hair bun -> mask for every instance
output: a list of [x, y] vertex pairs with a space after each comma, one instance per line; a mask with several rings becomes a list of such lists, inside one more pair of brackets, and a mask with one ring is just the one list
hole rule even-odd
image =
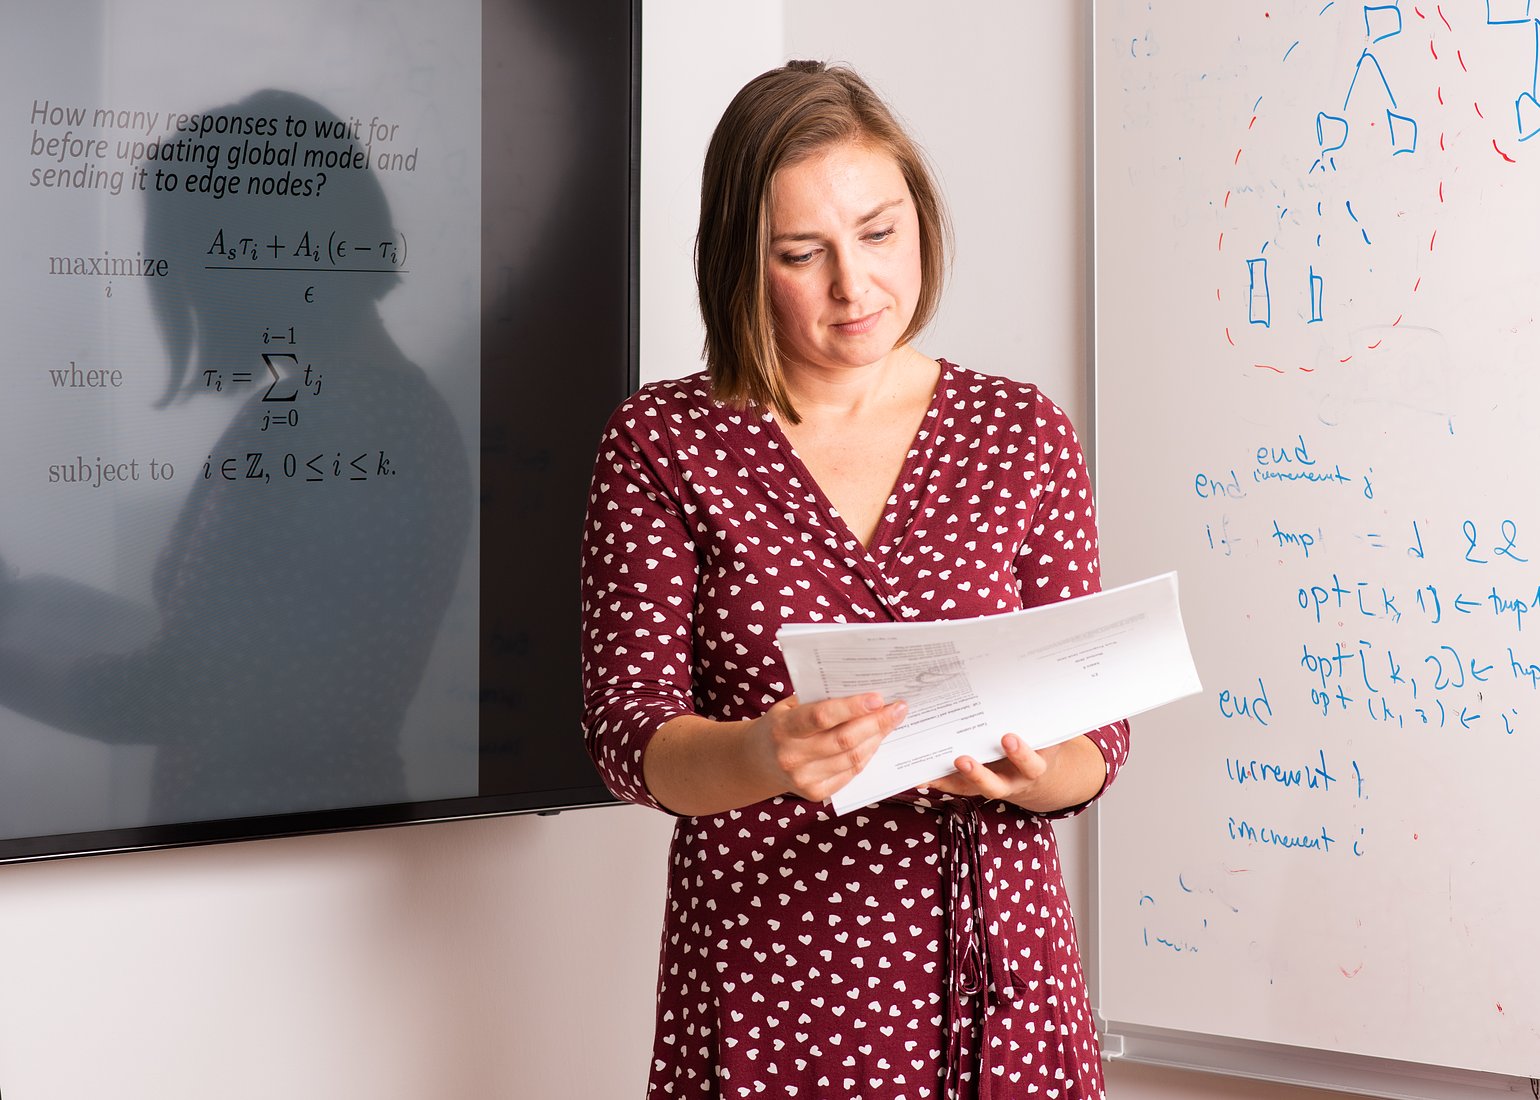
[[826, 63], [818, 60], [791, 60], [786, 63], [785, 68], [790, 71], [806, 73], [821, 73], [826, 71]]

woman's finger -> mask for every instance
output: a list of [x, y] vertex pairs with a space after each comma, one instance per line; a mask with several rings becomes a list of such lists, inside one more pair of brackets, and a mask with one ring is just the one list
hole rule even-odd
[[1035, 782], [1046, 773], [1049, 763], [1044, 755], [1026, 745], [1017, 735], [1007, 734], [1000, 743], [1006, 758], [985, 766], [970, 756], [961, 756], [954, 762], [955, 773], [926, 785], [931, 789], [961, 796], [977, 796], [998, 800], [1014, 800], [1030, 790]]
[[788, 790], [815, 799], [827, 797], [864, 768], [886, 734], [899, 725], [907, 714], [907, 705], [901, 701], [886, 704], [875, 692], [863, 695], [831, 699], [803, 705], [792, 699], [779, 701], [765, 713], [769, 744], [776, 766], [788, 783]]
[[1042, 753], [1030, 747], [1015, 734], [1007, 734], [1002, 739], [1002, 745], [1006, 758], [1023, 779], [1030, 783], [1040, 779], [1048, 771], [1049, 761]]

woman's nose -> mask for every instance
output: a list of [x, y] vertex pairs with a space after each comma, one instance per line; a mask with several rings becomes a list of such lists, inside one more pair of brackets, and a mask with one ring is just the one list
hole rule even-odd
[[847, 255], [837, 256], [831, 289], [833, 296], [838, 299], [851, 302], [858, 301], [868, 288], [869, 275], [864, 266], [856, 256]]

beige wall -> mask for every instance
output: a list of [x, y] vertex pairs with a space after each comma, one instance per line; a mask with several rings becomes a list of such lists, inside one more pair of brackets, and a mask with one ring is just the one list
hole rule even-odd
[[[478, 821], [0, 868], [0, 1092], [9, 1100], [338, 1100], [457, 1100], [639, 1097], [650, 1052], [651, 1004], [668, 828], [662, 816], [626, 807], [559, 815]], [[1085, 419], [1084, 31], [1077, 3], [861, 1], [647, 0], [645, 49], [642, 262], [642, 365], [646, 379], [693, 371], [700, 347], [689, 274], [698, 163], [714, 117], [743, 80], [793, 54], [850, 60], [886, 91], [932, 151], [955, 211], [959, 242], [957, 269], [945, 311], [923, 347], [973, 367], [1037, 380], [1079, 420]], [[1117, 1065], [1111, 1077], [1115, 1100], [1306, 1100], [1328, 1094], [1214, 1077]], [[1078, 909], [1086, 906], [1085, 825], [1062, 829]]]

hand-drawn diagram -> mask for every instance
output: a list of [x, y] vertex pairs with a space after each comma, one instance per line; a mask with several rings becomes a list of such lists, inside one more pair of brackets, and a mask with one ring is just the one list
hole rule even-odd
[[[1465, 9], [1452, 20], [1442, 5], [1325, 3], [1314, 15], [1291, 19], [1260, 11], [1277, 45], [1275, 68], [1257, 70], [1233, 157], [1232, 183], [1216, 202], [1220, 212], [1218, 302], [1223, 339], [1249, 356], [1252, 368], [1281, 374], [1308, 373], [1376, 351], [1386, 331], [1417, 315], [1423, 278], [1439, 274], [1438, 237], [1444, 213], [1481, 200], [1478, 187], [1459, 187], [1465, 163], [1476, 155], [1516, 167], [1524, 143], [1540, 131], [1540, 13], [1534, 0], [1485, 0], [1484, 12]], [[1329, 74], [1313, 102], [1272, 93], [1304, 68]], [[1299, 324], [1323, 329], [1312, 356], [1301, 361], [1297, 333], [1286, 338], [1294, 354], [1279, 351], [1270, 330]], [[1524, 53], [1513, 52], [1522, 37]]]

